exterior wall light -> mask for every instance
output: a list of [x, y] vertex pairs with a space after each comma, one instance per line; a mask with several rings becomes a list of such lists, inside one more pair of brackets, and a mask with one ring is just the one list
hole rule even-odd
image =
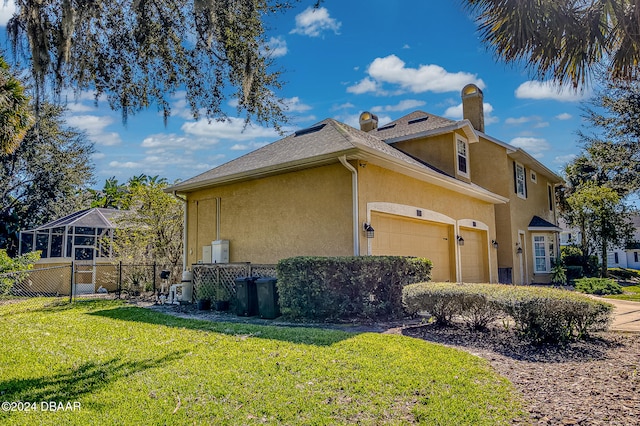
[[368, 238], [374, 238], [374, 229], [370, 224], [365, 222], [364, 224], [363, 222], [363, 230], [365, 231], [367, 239]]
[[459, 246], [463, 246], [464, 244], [464, 240], [462, 236], [458, 235], [457, 238], [457, 242]]
[[520, 243], [516, 243], [517, 248], [516, 253], [519, 255], [523, 253], [523, 250], [521, 246], [520, 247]]
[[496, 240], [492, 240], [492, 242], [491, 242], [494, 249], [498, 249], [498, 245], [499, 246], [497, 241]]

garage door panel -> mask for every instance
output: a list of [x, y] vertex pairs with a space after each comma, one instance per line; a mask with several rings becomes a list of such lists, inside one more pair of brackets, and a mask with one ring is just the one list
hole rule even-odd
[[450, 232], [451, 226], [442, 224], [377, 213], [373, 213], [371, 222], [375, 230], [375, 236], [372, 242], [372, 255], [391, 255], [424, 257], [429, 259], [433, 262], [432, 277], [433, 281], [452, 281], [451, 265]]
[[464, 245], [460, 247], [462, 281], [474, 283], [488, 282], [488, 261], [486, 233], [487, 232], [473, 229], [461, 228], [460, 233], [464, 240]]

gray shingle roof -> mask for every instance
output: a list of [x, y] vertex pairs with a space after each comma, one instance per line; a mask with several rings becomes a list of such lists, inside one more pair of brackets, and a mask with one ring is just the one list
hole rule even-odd
[[220, 179], [257, 171], [281, 168], [297, 162], [311, 161], [315, 159], [335, 157], [339, 154], [352, 152], [359, 148], [365, 148], [386, 154], [406, 163], [424, 167], [424, 164], [390, 146], [374, 135], [364, 132], [332, 119], [326, 119], [308, 128], [301, 130], [281, 139], [176, 185], [167, 189], [173, 191], [196, 186]]
[[458, 122], [421, 111], [415, 111], [381, 127], [376, 130], [371, 131], [370, 133], [381, 139], [386, 140], [429, 131], [444, 127], [451, 126]]

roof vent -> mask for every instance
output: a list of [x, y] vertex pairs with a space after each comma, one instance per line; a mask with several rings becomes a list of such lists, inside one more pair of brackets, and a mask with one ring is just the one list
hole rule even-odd
[[361, 113], [359, 119], [360, 129], [365, 132], [369, 132], [369, 131], [377, 129], [378, 125], [378, 117], [374, 114], [367, 111]]

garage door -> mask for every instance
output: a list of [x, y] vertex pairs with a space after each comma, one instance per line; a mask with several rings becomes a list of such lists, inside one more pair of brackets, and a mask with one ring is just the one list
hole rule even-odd
[[372, 255], [389, 255], [425, 257], [433, 262], [432, 281], [454, 281], [456, 276], [452, 276], [452, 266], [450, 245], [451, 231], [452, 226], [430, 222], [411, 219], [399, 216], [377, 213], [372, 213], [371, 220], [372, 226], [375, 230], [375, 236], [372, 240]]
[[488, 271], [488, 262], [487, 249], [486, 232], [478, 230], [465, 228], [460, 228], [460, 233], [464, 240], [464, 245], [460, 247], [462, 281], [472, 283], [489, 282]]

